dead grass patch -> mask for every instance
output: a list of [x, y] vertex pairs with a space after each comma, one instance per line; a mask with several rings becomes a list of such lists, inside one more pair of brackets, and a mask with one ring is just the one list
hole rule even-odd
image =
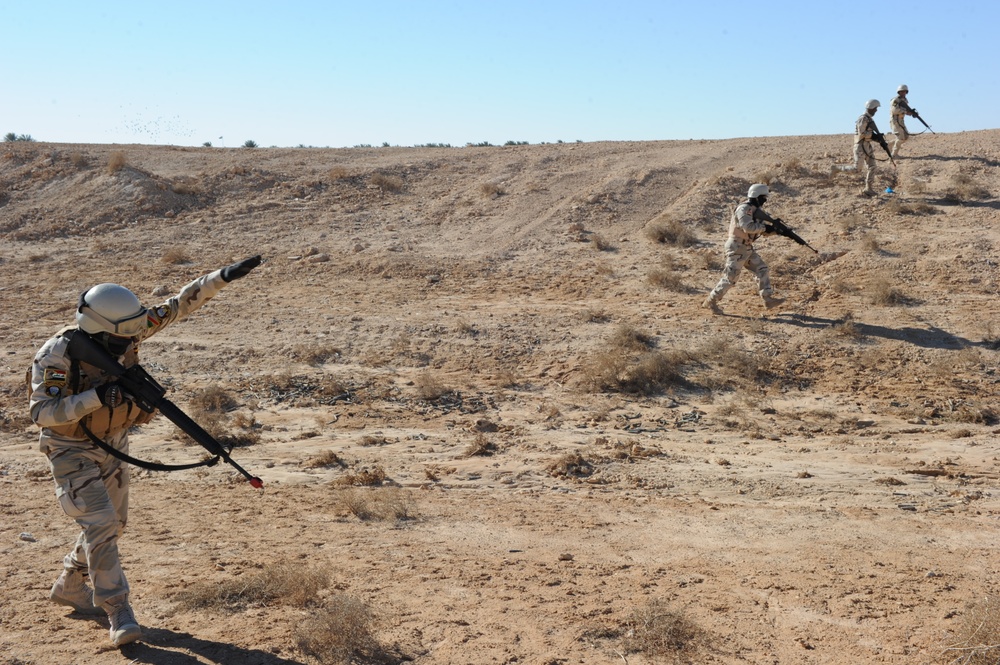
[[116, 173], [126, 166], [127, 163], [125, 154], [121, 151], [114, 151], [109, 156], [107, 167], [108, 174], [112, 174]]
[[592, 246], [599, 251], [606, 252], [616, 251], [617, 247], [603, 236], [599, 234], [594, 234], [591, 239]]
[[161, 258], [161, 262], [171, 265], [182, 265], [191, 263], [192, 260], [187, 250], [181, 246], [173, 246], [165, 251]]
[[395, 661], [387, 657], [373, 633], [376, 622], [375, 614], [365, 602], [347, 595], [337, 594], [326, 600], [322, 607], [311, 612], [309, 616], [298, 624], [295, 633], [296, 643], [302, 652], [318, 661], [322, 665], [340, 665], [348, 663], [386, 663]]
[[861, 235], [859, 239], [859, 244], [862, 250], [871, 253], [876, 253], [881, 251], [881, 246], [876, 236], [872, 233], [866, 232]]
[[954, 632], [954, 641], [943, 649], [944, 654], [950, 658], [949, 665], [996, 665], [1000, 660], [1000, 596], [988, 594], [982, 598], [969, 604], [961, 616]]
[[333, 485], [337, 487], [367, 487], [380, 486], [387, 481], [388, 477], [383, 467], [379, 465], [375, 465], [372, 469], [365, 468], [355, 471], [350, 471], [343, 476], [334, 481]]
[[486, 198], [494, 199], [506, 193], [504, 189], [499, 183], [482, 183], [479, 188], [480, 194]]
[[594, 470], [593, 465], [582, 455], [578, 453], [568, 453], [546, 464], [545, 469], [551, 476], [565, 478], [578, 478], [590, 476]]
[[188, 610], [220, 610], [235, 612], [254, 607], [265, 607], [277, 604], [300, 608], [308, 607], [315, 602], [320, 591], [329, 586], [330, 574], [328, 569], [295, 563], [279, 563], [269, 565], [257, 573], [219, 581], [210, 580], [191, 584], [177, 595], [176, 599], [180, 608]]
[[421, 373], [414, 380], [418, 398], [425, 401], [434, 402], [451, 393], [453, 390], [436, 377], [429, 373]]
[[687, 225], [675, 219], [669, 218], [652, 223], [646, 227], [645, 234], [651, 241], [678, 247], [687, 247], [695, 245], [700, 241], [697, 234]]
[[472, 442], [466, 447], [461, 456], [467, 458], [477, 456], [481, 456], [485, 457], [494, 455], [498, 449], [495, 443], [483, 433], [479, 433], [474, 438]]
[[900, 290], [895, 287], [893, 282], [890, 278], [883, 276], [876, 276], [868, 282], [865, 287], [864, 291], [871, 304], [878, 306], [893, 306], [902, 305], [907, 302], [907, 298]]
[[396, 487], [359, 488], [349, 487], [339, 491], [336, 502], [338, 507], [363, 521], [401, 521], [415, 518], [415, 503], [410, 493], [402, 488]]
[[331, 181], [348, 180], [351, 176], [349, 171], [346, 167], [338, 165], [330, 168], [327, 173], [327, 175]]
[[[302, 362], [314, 367], [317, 367], [331, 360], [339, 360], [342, 356], [342, 349], [338, 346], [327, 344], [300, 344], [295, 346], [291, 350], [291, 355], [294, 360]], [[335, 389], [337, 393], [347, 392], [347, 389], [335, 379], [330, 379], [335, 383], [340, 384], [340, 390]]]
[[668, 659], [672, 662], [693, 662], [694, 654], [700, 650], [706, 638], [705, 632], [689, 619], [679, 612], [671, 609], [666, 600], [655, 598], [643, 606], [634, 609], [627, 621], [627, 629], [624, 647], [627, 653], [640, 653], [654, 660]]
[[370, 184], [376, 187], [385, 193], [398, 193], [402, 191], [404, 187], [404, 182], [401, 178], [392, 175], [380, 173], [374, 173], [369, 180]]
[[337, 453], [331, 450], [326, 450], [321, 452], [317, 455], [305, 461], [302, 465], [306, 468], [328, 468], [335, 467], [346, 468], [347, 464], [343, 461]]
[[852, 213], [839, 218], [837, 223], [843, 232], [850, 233], [866, 225], [866, 221], [863, 216], [857, 213]]
[[609, 340], [610, 346], [621, 351], [632, 352], [639, 352], [646, 351], [655, 347], [655, 337], [645, 332], [639, 330], [628, 324], [621, 324], [615, 330]]
[[950, 183], [944, 194], [944, 199], [951, 202], [960, 203], [970, 200], [983, 200], [991, 197], [990, 192], [972, 176], [966, 173], [959, 173], [952, 176]]

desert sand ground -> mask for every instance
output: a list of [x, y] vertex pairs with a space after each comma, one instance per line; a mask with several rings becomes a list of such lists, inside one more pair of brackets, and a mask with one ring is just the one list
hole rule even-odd
[[[627, 143], [590, 143], [440, 148], [242, 149], [7, 143], [0, 146], [0, 486], [1, 662], [8, 664], [309, 664], [334, 661], [300, 646], [310, 622], [347, 598], [372, 612], [374, 640], [355, 662], [560, 665], [576, 663], [907, 664], [959, 662], [970, 616], [998, 591], [998, 329], [996, 325], [1000, 130], [914, 136], [905, 146], [896, 168], [880, 162], [879, 197], [861, 197], [859, 174], [830, 171], [850, 159], [850, 135]], [[120, 546], [144, 640], [117, 650], [109, 644], [106, 622], [69, 613], [46, 598], [78, 528], [59, 508], [26, 406], [24, 375], [38, 346], [71, 319], [79, 292], [103, 281], [121, 282], [152, 305], [202, 274], [259, 252], [266, 262], [187, 319], [143, 345], [143, 363], [179, 406], [242, 441], [232, 456], [266, 483], [256, 492], [225, 466], [169, 474], [133, 470], [130, 522]], [[715, 316], [698, 306], [719, 275], [729, 210], [757, 180], [773, 189], [769, 206], [819, 252], [770, 235], [757, 244], [785, 306], [766, 312], [745, 275]], [[184, 605], [184, 592], [229, 584], [288, 565], [329, 575], [310, 604], [275, 599], [234, 610]], [[202, 455], [162, 417], [132, 436], [132, 454], [165, 462], [189, 461]], [[664, 624], [680, 630], [681, 640], [658, 651], [653, 644]], [[212, 393], [230, 402], [221, 412], [204, 410]]]

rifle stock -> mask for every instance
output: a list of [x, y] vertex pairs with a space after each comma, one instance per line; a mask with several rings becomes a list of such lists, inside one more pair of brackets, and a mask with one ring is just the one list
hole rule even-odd
[[157, 410], [212, 454], [224, 460], [238, 471], [256, 488], [264, 487], [261, 479], [250, 474], [231, 458], [226, 448], [171, 401], [165, 397], [166, 389], [161, 385], [143, 368], [137, 364], [127, 368], [120, 363], [88, 335], [80, 331], [73, 331], [68, 346], [68, 352], [72, 358], [95, 366], [110, 375], [114, 376], [125, 391], [131, 395], [138, 406], [147, 413]]

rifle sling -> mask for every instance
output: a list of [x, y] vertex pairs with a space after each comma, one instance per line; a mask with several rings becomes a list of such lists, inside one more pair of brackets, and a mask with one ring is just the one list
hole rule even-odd
[[92, 442], [101, 449], [122, 461], [129, 463], [138, 467], [154, 471], [173, 471], [184, 470], [204, 466], [214, 466], [221, 458], [217, 456], [208, 459], [193, 463], [174, 465], [170, 465], [153, 462], [149, 462], [135, 458], [115, 448], [98, 437], [85, 425], [81, 421], [80, 426]]

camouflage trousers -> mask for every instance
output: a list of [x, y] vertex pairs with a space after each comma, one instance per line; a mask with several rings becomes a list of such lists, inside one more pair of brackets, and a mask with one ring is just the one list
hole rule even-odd
[[725, 294], [737, 281], [743, 269], [749, 270], [754, 277], [761, 297], [770, 296], [772, 292], [768, 266], [754, 249], [752, 245], [731, 237], [725, 244], [725, 265], [721, 279], [711, 293], [709, 297], [716, 302], [720, 301]]
[[[119, 557], [118, 539], [127, 522], [129, 478], [129, 466], [91, 444], [66, 445], [43, 435], [40, 448], [48, 457], [56, 487], [55, 492], [62, 510], [77, 522], [81, 530], [74, 547], [64, 558], [64, 568], [89, 574], [94, 588], [94, 604], [98, 607], [111, 598], [130, 591]], [[117, 447], [127, 449], [120, 441]]]
[[891, 153], [894, 158], [898, 156], [898, 152], [902, 144], [911, 136], [903, 123], [891, 122], [891, 129], [895, 137], [895, 140], [891, 149]]
[[860, 170], [862, 162], [866, 166], [865, 178], [865, 190], [873, 191], [875, 171], [877, 167], [872, 148], [870, 143], [866, 141], [860, 141], [854, 144], [854, 163], [855, 169]]

